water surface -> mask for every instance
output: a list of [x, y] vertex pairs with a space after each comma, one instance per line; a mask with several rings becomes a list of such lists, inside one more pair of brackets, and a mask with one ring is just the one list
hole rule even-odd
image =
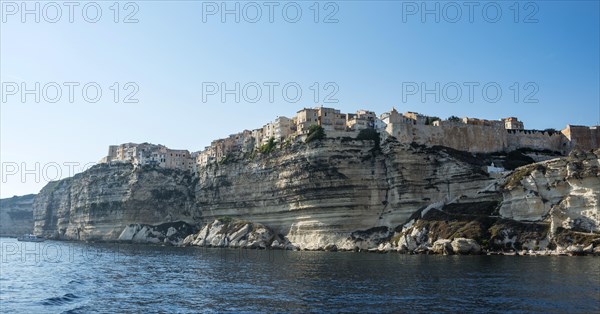
[[600, 258], [590, 257], [438, 256], [336, 252], [302, 252], [162, 247], [146, 245], [72, 243], [49, 241], [39, 244], [18, 242], [14, 239], [1, 238], [0, 311], [4, 313], [19, 312], [23, 313], [152, 312], [390, 312], [487, 312], [600, 313]]

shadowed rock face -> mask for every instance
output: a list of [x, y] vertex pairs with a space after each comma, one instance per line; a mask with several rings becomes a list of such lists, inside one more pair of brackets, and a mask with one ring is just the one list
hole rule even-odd
[[37, 196], [34, 203], [35, 233], [50, 238], [84, 240], [117, 240], [124, 229], [130, 224], [154, 225], [178, 221], [195, 223], [192, 217], [193, 192], [194, 180], [189, 173], [158, 168], [135, 168], [130, 164], [123, 163], [110, 165], [106, 164], [98, 165], [74, 177], [51, 183], [44, 187]]
[[28, 234], [33, 232], [33, 207], [32, 207], [35, 195], [31, 193], [31, 195], [20, 196], [4, 199], [0, 199], [0, 236], [21, 236], [24, 234]]
[[[298, 144], [276, 150], [267, 156], [234, 155], [200, 170], [197, 176], [180, 171], [149, 167], [136, 168], [129, 164], [98, 165], [74, 177], [50, 184], [43, 189], [35, 200], [35, 233], [62, 239], [97, 240], [118, 240], [125, 230], [139, 232], [143, 227], [179, 222], [190, 224], [199, 230], [212, 223], [206, 234], [218, 233], [214, 221], [224, 217], [261, 225], [277, 236], [278, 242], [302, 249], [322, 249], [328, 247], [339, 249], [369, 249], [390, 243], [398, 246], [400, 229], [417, 211], [423, 216], [440, 208], [448, 215], [479, 214], [478, 209], [464, 204], [485, 204], [497, 213], [499, 207], [505, 220], [522, 219], [527, 213], [505, 202], [516, 201], [520, 196], [509, 197], [521, 180], [509, 180], [506, 193], [501, 188], [506, 178], [491, 178], [482, 170], [491, 160], [482, 160], [471, 154], [440, 147], [429, 148], [415, 145], [402, 145], [390, 138], [377, 150], [372, 141], [328, 139], [307, 144]], [[562, 189], [553, 193], [568, 195], [571, 190]], [[462, 232], [453, 237], [470, 237]], [[561, 166], [558, 161], [548, 161], [555, 164], [558, 170]], [[168, 236], [157, 233], [159, 240]], [[144, 235], [155, 233], [143, 231]], [[430, 237], [434, 241], [441, 237]]]

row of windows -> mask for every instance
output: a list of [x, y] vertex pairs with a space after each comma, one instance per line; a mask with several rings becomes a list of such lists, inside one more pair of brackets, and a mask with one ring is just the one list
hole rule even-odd
[[[187, 157], [187, 154], [175, 154], [175, 157]], [[173, 153], [169, 154], [173, 157], [174, 155]]]

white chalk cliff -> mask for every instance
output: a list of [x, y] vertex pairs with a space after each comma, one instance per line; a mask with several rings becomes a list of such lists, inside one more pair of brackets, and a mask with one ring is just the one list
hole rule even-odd
[[[598, 170], [599, 153], [577, 153], [569, 157], [532, 164], [515, 170], [511, 176], [490, 175], [485, 170], [495, 156], [478, 156], [445, 148], [400, 144], [391, 137], [379, 147], [374, 142], [348, 139], [330, 139], [278, 148], [273, 153], [262, 155], [235, 155], [201, 169], [198, 174], [147, 166], [135, 167], [129, 164], [101, 164], [73, 177], [48, 184], [34, 201], [35, 234], [60, 239], [115, 241], [145, 241], [188, 245], [346, 250], [399, 250], [432, 249], [437, 240], [448, 240], [450, 244], [436, 244], [436, 251], [453, 250], [473, 253], [478, 250], [468, 241], [453, 241], [460, 238], [473, 239], [483, 248], [504, 244], [516, 233], [524, 232], [529, 235], [509, 243], [554, 241], [558, 240], [590, 242], [589, 237], [578, 237], [564, 232], [590, 232], [598, 238], [600, 181]], [[466, 217], [461, 224], [442, 223], [443, 219], [457, 216]]]

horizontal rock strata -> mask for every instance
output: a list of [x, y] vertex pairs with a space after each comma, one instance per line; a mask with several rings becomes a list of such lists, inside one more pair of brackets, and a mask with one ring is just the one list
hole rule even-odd
[[[223, 247], [283, 248], [343, 250], [367, 250], [472, 254], [492, 249], [549, 248], [588, 244], [594, 248], [598, 236], [600, 180], [598, 170], [599, 151], [586, 153], [576, 152], [569, 157], [547, 160], [518, 168], [511, 172], [490, 175], [484, 170], [494, 161], [497, 166], [520, 164], [534, 161], [521, 153], [504, 155], [476, 155], [447, 148], [400, 144], [391, 137], [379, 146], [374, 141], [346, 139], [330, 139], [281, 147], [268, 154], [234, 154], [201, 169], [197, 174], [148, 166], [138, 167], [125, 163], [98, 165], [81, 174], [47, 185], [36, 198], [34, 204], [35, 232], [40, 235], [60, 239], [111, 241], [119, 240], [132, 241], [143, 239], [153, 242]], [[173, 238], [157, 226], [179, 222], [190, 225]]]

